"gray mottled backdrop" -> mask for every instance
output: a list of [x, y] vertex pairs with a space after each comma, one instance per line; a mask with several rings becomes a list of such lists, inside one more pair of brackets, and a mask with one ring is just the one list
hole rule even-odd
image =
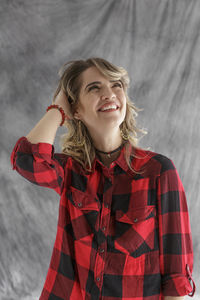
[[[0, 164], [1, 172], [0, 189], [0, 300], [33, 300], [38, 298], [43, 286], [49, 264], [56, 232], [59, 198], [55, 192], [32, 184], [10, 169], [10, 153], [19, 137], [26, 135], [43, 115], [46, 108], [50, 103], [58, 81], [58, 70], [67, 60], [99, 56], [127, 69], [131, 78], [130, 96], [137, 106], [145, 109], [138, 115], [138, 125], [148, 129], [149, 134], [141, 140], [140, 146], [148, 147], [171, 158], [176, 165], [186, 191], [190, 216], [194, 250], [194, 270], [193, 274], [197, 287], [195, 299], [199, 299], [200, 247], [199, 229], [200, 195], [200, 158], [199, 154], [200, 142], [199, 134], [200, 128], [200, 83], [200, 0], [193, 0], [73, 0], [0, 0], [0, 82], [1, 116], [0, 120], [1, 140]], [[59, 135], [63, 133], [63, 128], [59, 128], [55, 144], [56, 152], [60, 152]]]

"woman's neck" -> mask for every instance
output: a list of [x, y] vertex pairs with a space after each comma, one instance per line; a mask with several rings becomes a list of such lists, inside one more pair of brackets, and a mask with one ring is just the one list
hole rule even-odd
[[123, 142], [123, 140], [120, 134], [120, 132], [116, 132], [111, 135], [106, 134], [102, 135], [99, 136], [97, 133], [93, 136], [92, 137], [93, 143], [95, 148], [101, 151], [106, 152], [110, 152], [120, 147]]
[[120, 152], [117, 152], [116, 154], [111, 157], [110, 158], [105, 156], [105, 155], [98, 153], [97, 155], [102, 163], [107, 167], [109, 167], [111, 163], [117, 159], [120, 154]]
[[104, 153], [100, 152], [102, 151], [98, 151], [96, 148], [96, 154], [100, 160], [105, 166], [109, 167], [112, 162], [116, 160], [119, 156], [121, 152], [121, 150], [124, 144], [124, 140], [121, 145], [113, 151], [106, 153], [108, 154]]

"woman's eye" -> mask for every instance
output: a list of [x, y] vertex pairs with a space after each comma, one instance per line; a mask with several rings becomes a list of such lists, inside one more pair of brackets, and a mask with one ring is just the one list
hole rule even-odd
[[116, 85], [120, 87], [121, 87], [123, 86], [119, 83], [117, 83], [113, 86], [117, 86]]
[[95, 86], [90, 87], [88, 91], [89, 91], [96, 88], [99, 89], [99, 87], [94, 85]]
[[[96, 85], [92, 86], [87, 90], [90, 91], [93, 89], [100, 89], [100, 87]], [[121, 88], [122, 88], [122, 87], [121, 83], [116, 83], [115, 82], [114, 87], [117, 86]]]

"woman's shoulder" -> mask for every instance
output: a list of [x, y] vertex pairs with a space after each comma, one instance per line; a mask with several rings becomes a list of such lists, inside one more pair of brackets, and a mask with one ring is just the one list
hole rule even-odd
[[54, 159], [56, 159], [62, 167], [65, 167], [66, 165], [69, 160], [70, 156], [65, 154], [66, 153], [54, 153]]
[[138, 147], [134, 149], [134, 157], [135, 165], [140, 168], [145, 166], [146, 168], [155, 172], [156, 170], [158, 173], [162, 173], [168, 170], [175, 169], [175, 166], [171, 158], [161, 153], [156, 152], [149, 148], [147, 149], [139, 147]]

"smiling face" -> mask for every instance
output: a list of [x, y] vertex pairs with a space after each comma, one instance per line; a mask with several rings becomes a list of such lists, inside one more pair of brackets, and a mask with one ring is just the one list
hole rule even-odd
[[[95, 134], [95, 132], [101, 133], [105, 133], [105, 130], [109, 130], [113, 128], [118, 128], [123, 121], [125, 117], [126, 113], [126, 98], [122, 83], [118, 80], [110, 80], [105, 77], [96, 67], [91, 67], [82, 73], [81, 77], [82, 83], [80, 91], [78, 106], [74, 115], [74, 117], [81, 120], [85, 125], [88, 128], [89, 132]], [[102, 111], [99, 109], [106, 109], [108, 106], [112, 109]]]

